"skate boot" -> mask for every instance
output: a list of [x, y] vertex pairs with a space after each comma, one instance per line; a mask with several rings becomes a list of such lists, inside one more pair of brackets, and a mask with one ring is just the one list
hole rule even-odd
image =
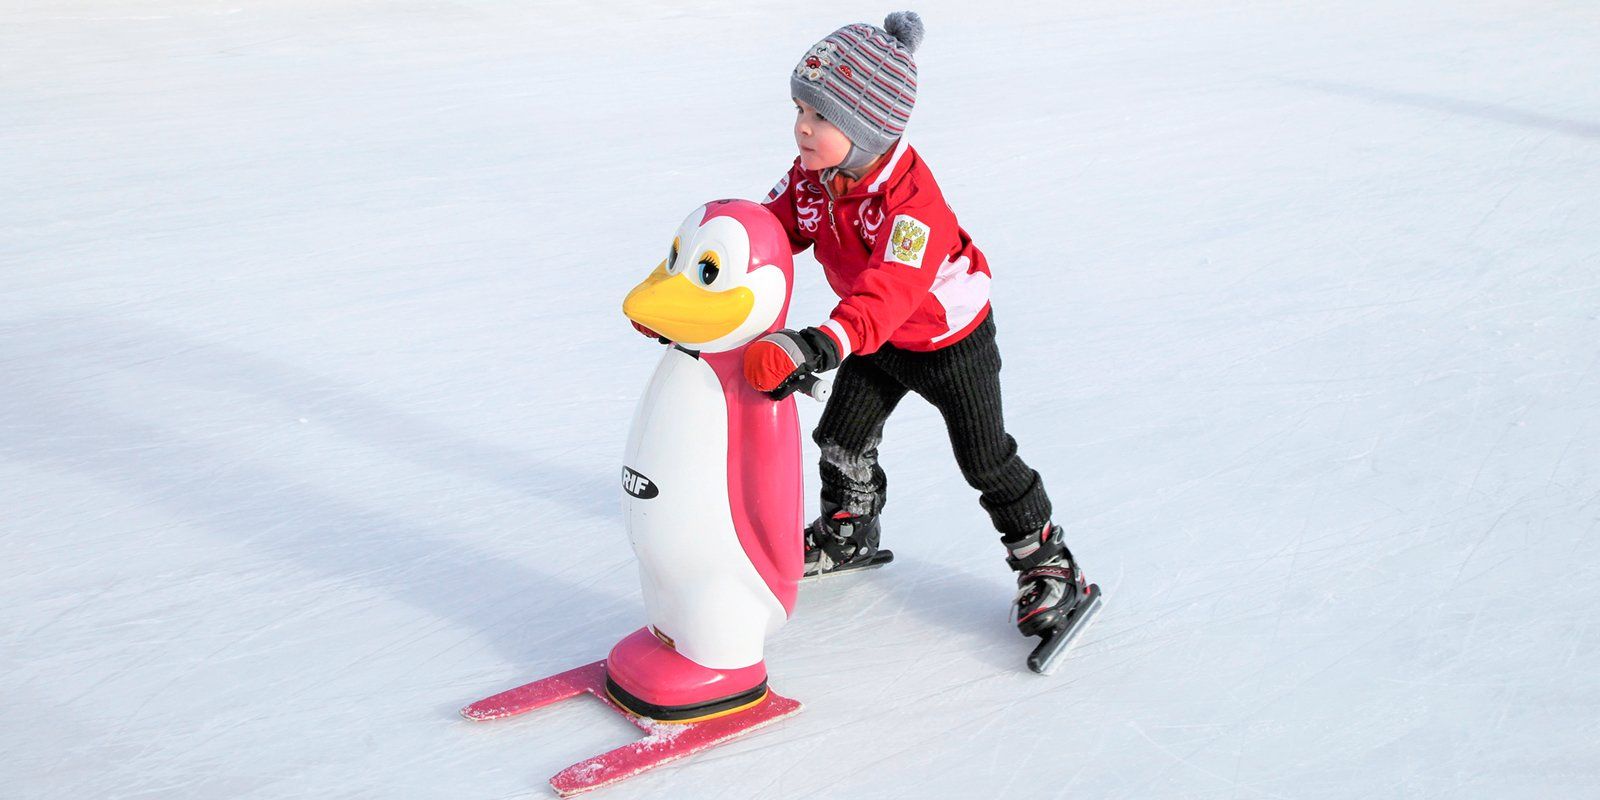
[[1018, 574], [1018, 591], [1012, 606], [1012, 620], [1024, 636], [1039, 636], [1043, 640], [1029, 657], [1029, 667], [1036, 672], [1048, 674], [1098, 609], [1101, 601], [1099, 586], [1088, 583], [1053, 523], [1046, 523], [1041, 529], [1019, 537], [1008, 537], [1001, 539], [1008, 551], [1007, 562]]
[[823, 500], [822, 514], [807, 527], [805, 534], [805, 563], [803, 577], [808, 578], [881, 566], [894, 559], [891, 551], [878, 549], [880, 531], [877, 515], [851, 515], [836, 504]]

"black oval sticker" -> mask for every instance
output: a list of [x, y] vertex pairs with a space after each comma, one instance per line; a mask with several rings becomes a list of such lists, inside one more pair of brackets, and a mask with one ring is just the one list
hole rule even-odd
[[658, 496], [659, 492], [658, 486], [652, 481], [643, 475], [636, 472], [625, 466], [622, 471], [622, 483], [624, 491], [630, 495], [642, 499], [650, 499]]

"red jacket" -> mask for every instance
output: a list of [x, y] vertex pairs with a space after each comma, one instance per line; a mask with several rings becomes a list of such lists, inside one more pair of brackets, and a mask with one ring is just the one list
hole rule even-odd
[[836, 197], [817, 172], [800, 167], [799, 158], [769, 194], [764, 204], [784, 224], [796, 254], [812, 245], [830, 286], [841, 299], [822, 327], [841, 340], [843, 355], [872, 353], [887, 343], [907, 350], [932, 351], [954, 344], [976, 328], [988, 313], [990, 272], [986, 261], [947, 205], [929, 169], [903, 138], [882, 165]]

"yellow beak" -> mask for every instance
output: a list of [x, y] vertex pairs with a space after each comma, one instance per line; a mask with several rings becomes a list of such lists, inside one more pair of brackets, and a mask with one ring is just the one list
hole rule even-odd
[[734, 331], [747, 319], [754, 306], [754, 294], [746, 287], [736, 287], [723, 291], [709, 291], [694, 283], [686, 274], [669, 275], [663, 262], [645, 280], [630, 291], [623, 303], [623, 313], [630, 319], [675, 342], [690, 343], [711, 342]]

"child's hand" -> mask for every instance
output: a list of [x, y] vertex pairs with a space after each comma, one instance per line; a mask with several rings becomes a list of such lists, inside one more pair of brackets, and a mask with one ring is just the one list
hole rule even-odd
[[753, 388], [767, 393], [775, 399], [781, 399], [794, 392], [803, 378], [814, 373], [830, 370], [839, 365], [839, 348], [829, 333], [814, 327], [797, 332], [786, 329], [769, 334], [749, 346], [745, 353], [744, 364], [745, 377]]
[[635, 321], [629, 320], [633, 327], [640, 333], [648, 337], [655, 338], [660, 344], [671, 344], [670, 340], [656, 332], [646, 327]]

